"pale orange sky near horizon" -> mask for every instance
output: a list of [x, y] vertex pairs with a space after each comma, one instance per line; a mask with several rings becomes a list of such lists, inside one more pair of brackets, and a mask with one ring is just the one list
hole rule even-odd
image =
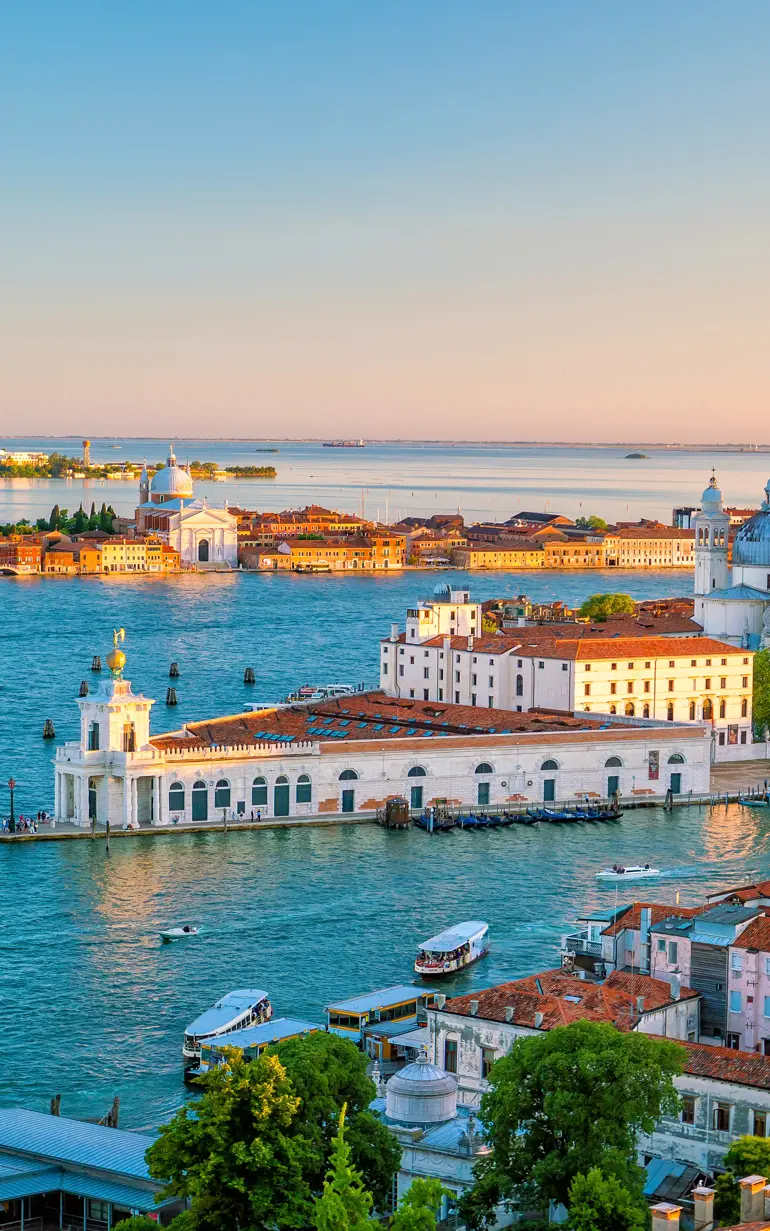
[[182, 29], [146, 4], [119, 16], [73, 0], [73, 21], [53, 29], [0, 16], [0, 98], [15, 121], [0, 144], [7, 181], [0, 207], [0, 433], [417, 438], [608, 441], [768, 442], [770, 265], [766, 124], [770, 92], [761, 49], [769, 11], [748, 0], [741, 19], [714, 0], [615, 12], [589, 0], [579, 14], [549, 0], [541, 6], [490, 1], [470, 23], [461, 5], [392, 6], [386, 11], [328, 4], [325, 13], [345, 12], [345, 23], [315, 23], [311, 7], [302, 27], [268, 9], [225, 3], [231, 24], [196, 0]]

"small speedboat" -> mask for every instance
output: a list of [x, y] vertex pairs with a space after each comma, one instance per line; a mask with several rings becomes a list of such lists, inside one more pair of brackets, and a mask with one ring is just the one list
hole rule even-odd
[[764, 795], [765, 796], [743, 797], [739, 797], [739, 802], [742, 806], [755, 807], [766, 807], [770, 806], [770, 796]]
[[188, 925], [164, 930], [159, 933], [162, 940], [168, 942], [199, 935], [202, 929], [201, 928]]
[[655, 878], [662, 875], [661, 870], [647, 865], [615, 865], [610, 868], [606, 868], [596, 874], [597, 879], [616, 881], [638, 880]]

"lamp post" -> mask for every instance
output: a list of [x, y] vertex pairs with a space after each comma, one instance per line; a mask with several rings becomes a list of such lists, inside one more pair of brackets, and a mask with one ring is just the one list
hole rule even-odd
[[11, 777], [9, 779], [7, 784], [10, 792], [10, 807], [9, 828], [9, 832], [14, 833], [15, 829], [14, 800], [14, 790], [17, 784], [15, 780]]

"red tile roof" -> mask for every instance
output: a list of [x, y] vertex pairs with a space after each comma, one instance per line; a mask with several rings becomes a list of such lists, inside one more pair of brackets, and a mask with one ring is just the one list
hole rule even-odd
[[[315, 703], [227, 716], [187, 724], [182, 730], [153, 737], [150, 742], [157, 748], [170, 749], [238, 746], [269, 742], [279, 737], [287, 744], [299, 741], [342, 744], [346, 741], [375, 740], [380, 742], [392, 739], [531, 733], [598, 731], [607, 725], [606, 717], [587, 714], [577, 717], [557, 712], [518, 712], [408, 699], [396, 699], [375, 691]], [[624, 731], [633, 724], [623, 723]]]
[[633, 903], [624, 913], [620, 915], [603, 930], [602, 935], [613, 936], [624, 930], [639, 930], [641, 923], [641, 912], [645, 907], [651, 911], [650, 924], [656, 924], [670, 917], [688, 918], [708, 908], [706, 906], [692, 907], [686, 907], [640, 901]]
[[753, 949], [763, 952], [770, 952], [770, 918], [763, 916], [753, 920], [734, 941], [732, 947], [744, 949]]
[[[652, 659], [679, 660], [712, 656], [727, 657], [748, 656], [752, 652], [710, 638], [679, 636], [670, 638], [644, 635], [611, 637], [597, 635], [589, 625], [581, 632], [581, 625], [556, 626], [544, 625], [527, 625], [504, 634], [489, 634], [473, 637], [472, 652], [481, 654], [498, 655], [515, 652], [522, 657], [537, 657], [573, 661], [617, 660], [636, 661], [645, 658]], [[422, 641], [408, 642], [416, 648], [443, 647], [445, 636], [439, 635]], [[452, 650], [466, 650], [469, 646], [467, 636], [448, 635]], [[399, 644], [406, 644], [405, 633], [400, 633]], [[382, 644], [389, 642], [389, 638], [382, 638]]]
[[720, 901], [745, 903], [761, 898], [770, 898], [770, 880], [758, 882], [754, 884], [741, 886], [729, 891], [722, 891], [716, 894], [708, 895], [711, 902], [716, 899]]
[[[609, 1021], [620, 1029], [630, 1030], [642, 1016], [637, 1007], [637, 997], [644, 997], [644, 1012], [655, 1011], [673, 1002], [669, 983], [644, 975], [615, 972], [602, 983], [594, 983], [575, 977], [559, 968], [450, 999], [446, 1003], [444, 1011], [461, 1016], [471, 1016], [471, 1001], [479, 1002], [476, 1016], [487, 1020], [506, 1021], [506, 1009], [512, 1009], [512, 1024], [535, 1028], [535, 1014], [543, 1013], [541, 1029], [547, 1030], [579, 1020]], [[691, 999], [699, 994], [690, 989], [682, 987], [680, 999]]]
[[694, 1043], [686, 1043], [687, 1057], [684, 1071], [690, 1075], [702, 1077], [770, 1090], [770, 1056], [735, 1050], [725, 1047]]

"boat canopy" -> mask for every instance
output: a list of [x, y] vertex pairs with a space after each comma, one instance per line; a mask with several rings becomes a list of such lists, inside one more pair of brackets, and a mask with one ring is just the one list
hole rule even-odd
[[204, 1048], [231, 1046], [243, 1049], [277, 1043], [296, 1036], [323, 1030], [321, 1025], [303, 1020], [283, 1017], [255, 1026], [245, 1028], [228, 1034], [224, 1039], [217, 1038], [203, 1043]]
[[416, 1000], [427, 994], [424, 988], [413, 984], [392, 986], [328, 1005], [326, 1011], [342, 1012], [352, 1014], [362, 1014], [378, 1009], [385, 1009], [412, 1000]]
[[201, 1036], [214, 1033], [244, 1013], [252, 1006], [268, 998], [268, 993], [261, 989], [239, 989], [228, 993], [212, 1007], [200, 1014], [186, 1029], [186, 1034], [193, 1036]]
[[479, 939], [488, 931], [488, 925], [485, 921], [472, 920], [462, 922], [421, 943], [418, 948], [423, 952], [444, 953], [449, 952], [475, 939]]

